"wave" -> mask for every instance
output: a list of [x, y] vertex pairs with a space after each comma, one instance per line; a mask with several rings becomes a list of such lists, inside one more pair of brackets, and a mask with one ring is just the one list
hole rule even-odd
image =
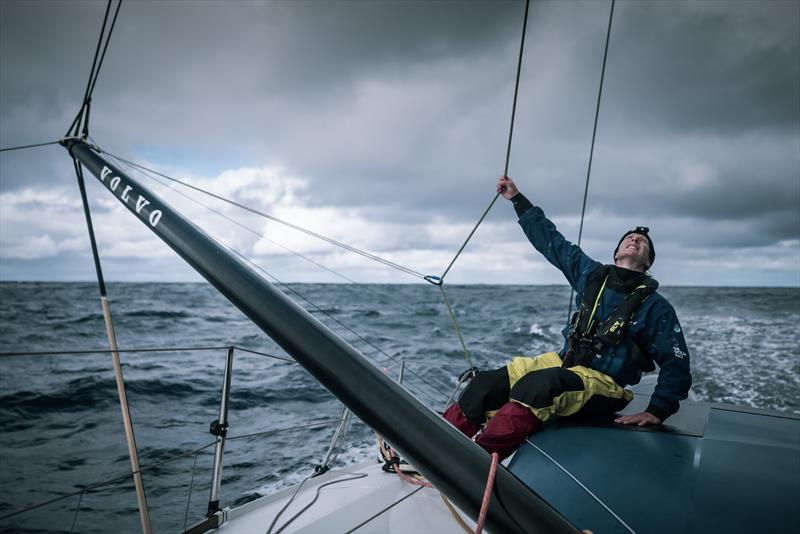
[[30, 391], [21, 391], [0, 396], [0, 413], [8, 410], [27, 417], [42, 417], [54, 412], [64, 412], [77, 411], [105, 406], [112, 400], [116, 398], [116, 386], [114, 381], [110, 379], [100, 379], [93, 377], [83, 377], [68, 382], [65, 387], [50, 393], [45, 393]]

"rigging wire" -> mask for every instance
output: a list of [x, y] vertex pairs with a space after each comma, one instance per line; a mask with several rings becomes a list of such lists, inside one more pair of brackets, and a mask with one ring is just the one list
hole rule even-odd
[[[440, 277], [427, 276], [417, 271], [317, 233], [306, 229], [250, 207], [194, 186], [101, 149], [96, 148], [101, 152], [140, 170], [155, 174], [161, 177], [235, 206], [239, 208], [284, 225], [308, 235], [345, 249], [429, 282], [441, 288], [445, 277], [495, 203], [499, 194], [495, 196], [453, 258]], [[516, 109], [529, 10], [530, 0], [526, 0], [515, 81], [514, 92], [504, 170], [504, 176], [508, 172], [513, 136], [513, 131]], [[467, 362], [472, 370], [474, 366], [471, 356], [467, 347], [446, 294], [442, 289], [442, 294]], [[247, 229], [252, 230], [209, 207], [204, 205], [208, 209]], [[292, 288], [282, 283], [270, 274], [263, 271], [282, 285], [294, 292]], [[390, 358], [384, 351], [378, 349], [381, 353]], [[248, 261], [243, 255], [236, 253]], [[310, 303], [305, 297], [301, 298]], [[86, 137], [89, 131], [85, 131]], [[359, 335], [362, 340], [367, 341]]]
[[[119, 0], [115, 12], [103, 49], [95, 74], [94, 79], [92, 80], [88, 95], [90, 100], [96, 85], [100, 70], [102, 66], [110, 40], [112, 34], [114, 30], [117, 19], [122, 2], [122, 0]], [[88, 136], [88, 131], [84, 130], [85, 135]], [[110, 6], [111, 0], [109, 0], [109, 4]]]
[[410, 268], [323, 235], [304, 228], [269, 214], [216, 194], [141, 165], [101, 149], [99, 151], [139, 169], [147, 171], [178, 184], [229, 204], [264, 218], [278, 223], [315, 238], [357, 254], [415, 277], [426, 280], [426, 275]]
[[59, 144], [59, 141], [51, 141], [53, 142], [48, 142], [32, 144], [8, 147], [4, 148], [0, 148], [0, 152], [12, 151], [31, 148]]
[[122, 164], [134, 169], [163, 186], [175, 192], [190, 201], [216, 214], [234, 224], [255, 235], [268, 241], [273, 244], [322, 269], [352, 284], [361, 285], [354, 280], [324, 265], [309, 257], [291, 249], [273, 240], [264, 234], [244, 224], [216, 209], [191, 197], [175, 188], [155, 178], [153, 174], [156, 171], [144, 171], [136, 168], [126, 161], [120, 159], [113, 155], [106, 152], [117, 164]]
[[394, 507], [399, 505], [405, 500], [410, 498], [424, 489], [424, 486], [418, 486], [407, 494], [388, 504], [383, 508], [364, 520], [362, 522], [346, 531], [345, 534], [351, 534], [354, 532], [358, 531], [364, 526], [383, 514], [387, 512]]
[[[350, 327], [343, 323], [298, 291], [280, 280], [265, 269], [244, 255], [228, 245], [224, 245], [223, 241], [214, 236], [216, 241], [222, 244], [238, 257], [266, 275], [275, 282], [305, 301], [312, 307], [354, 335], [386, 358], [382, 360], [376, 361], [375, 365], [384, 365], [389, 359], [396, 364], [400, 363], [396, 357], [392, 356]], [[156, 178], [153, 174], [162, 175], [156, 171], [144, 170], [139, 166], [106, 152], [105, 153], [115, 159], [121, 161], [144, 176], [169, 189], [189, 200], [256, 234], [262, 237], [260, 233], [246, 226], [218, 211], [172, 187]], [[409, 370], [411, 374], [438, 393], [439, 389], [417, 373]], [[459, 339], [463, 340], [459, 330]], [[325, 269], [338, 274], [331, 270], [325, 267]], [[361, 286], [357, 282], [351, 282]]]
[[112, 0], [108, 0], [100, 33], [93, 58], [92, 64], [81, 106], [78, 113], [64, 136], [67, 136], [72, 132], [72, 136], [77, 136], [80, 129], [80, 122], [83, 117], [86, 106], [91, 94], [90, 92], [103, 40], [111, 6]]
[[531, 441], [530, 438], [526, 438], [526, 442], [537, 450], [568, 476], [577, 484], [592, 498], [601, 506], [627, 530], [632, 534], [636, 534], [634, 530], [628, 525], [607, 505], [594, 493], [586, 486], [582, 482], [551, 456]]
[[[157, 176], [236, 206], [244, 210], [281, 223], [307, 233], [306, 230], [244, 205], [205, 190], [111, 153], [99, 147], [95, 144], [94, 148], [98, 151], [107, 155], [119, 165], [135, 171], [180, 195], [190, 201], [216, 214], [234, 224], [319, 267], [328, 272], [372, 293], [377, 294], [374, 290], [320, 263], [273, 240], [262, 233], [246, 225], [210, 206], [186, 194], [155, 177]], [[451, 306], [445, 294], [444, 303], [450, 315], [457, 336], [460, 342], [467, 362], [470, 368], [474, 368], [474, 363], [464, 341], [464, 337], [457, 322]], [[442, 283], [431, 280], [437, 277], [430, 277], [396, 264], [389, 264], [381, 258], [377, 260], [388, 266], [393, 267], [422, 278], [441, 288]], [[359, 253], [358, 249], [343, 244], [347, 250]], [[339, 243], [322, 236], [323, 240], [333, 244]], [[319, 235], [311, 232], [314, 237]]]
[[78, 517], [84, 493], [83, 489], [79, 496], [78, 501], [73, 518], [69, 532], [71, 534], [74, 532], [74, 528]]
[[[136, 170], [145, 176], [164, 186], [191, 201], [207, 209], [242, 228], [256, 235], [265, 239], [287, 251], [353, 284], [374, 294], [380, 295], [364, 284], [361, 284], [334, 270], [269, 238], [264, 234], [245, 225], [223, 213], [197, 200], [159, 180], [153, 175], [154, 171], [138, 169], [126, 161], [106, 152], [115, 162], [120, 163]], [[474, 364], [465, 343], [463, 335], [456, 320], [453, 310], [441, 284], [437, 284], [443, 295], [445, 304], [451, 318], [453, 326], [463, 349], [468, 365], [472, 368]], [[406, 308], [412, 311], [411, 308], [406, 306]]]
[[[184, 347], [174, 348], [170, 347], [162, 348], [143, 348], [121, 349], [114, 350], [108, 349], [75, 350], [59, 351], [43, 351], [21, 352], [0, 352], [0, 357], [31, 356], [64, 355], [74, 355], [105, 354], [113, 352], [122, 353], [169, 352], [208, 351], [227, 350], [229, 346], [221, 347]], [[287, 358], [236, 346], [233, 347], [237, 350], [250, 353], [270, 358], [292, 363], [296, 363], [293, 359]]]
[[[400, 364], [400, 360], [395, 356], [389, 354], [353, 329], [339, 320], [289, 285], [281, 281], [265, 269], [256, 263], [232, 248], [222, 243], [217, 239], [226, 248], [243, 261], [248, 263], [271, 279], [286, 290], [291, 292], [306, 302], [320, 313], [325, 315], [333, 321], [384, 356], [386, 360], [373, 362], [376, 366], [385, 364], [387, 360], [391, 360], [396, 364]], [[436, 394], [440, 394], [441, 390], [417, 373], [407, 368], [408, 372], [434, 391]]]
[[[224, 242], [213, 234], [209, 233], [216, 241], [226, 248], [233, 254], [263, 273], [286, 290], [293, 293], [307, 303], [313, 308], [330, 319], [355, 336], [363, 342], [385, 357], [384, 361], [378, 361], [374, 363], [377, 365], [384, 365], [388, 359], [397, 364], [401, 363], [396, 357], [389, 354], [344, 323], [322, 308], [291, 286], [283, 282], [267, 270]], [[223, 215], [204, 204], [178, 191], [138, 168], [138, 165], [132, 164], [123, 159], [110, 154], [114, 159], [119, 159], [132, 166], [144, 176], [149, 178], [163, 186], [168, 188], [180, 194], [189, 200], [217, 213]], [[409, 373], [413, 375], [433, 390], [439, 392], [435, 385], [430, 383], [421, 376], [413, 371], [409, 370]], [[155, 174], [160, 175], [157, 171], [149, 171]]]
[[[508, 174], [509, 163], [510, 159], [516, 108], [522, 64], [528, 17], [530, 0], [526, 0], [521, 38], [519, 50], [514, 92], [507, 147], [504, 170], [504, 176]], [[496, 202], [500, 194], [497, 192], [474, 226], [450, 263], [439, 278], [442, 282], [460, 255]]]
[[[136, 472], [130, 472], [99, 482], [91, 484], [77, 491], [35, 504], [20, 510], [15, 511], [0, 517], [0, 521], [37, 509], [50, 504], [76, 496], [84, 492], [87, 493], [98, 488], [119, 482], [147, 470], [151, 470], [166, 464], [202, 451], [217, 444], [215, 441], [191, 451], [187, 452], [148, 466], [140, 467]], [[305, 426], [300, 428], [306, 428]]]
[[[10, 513], [0, 517], [0, 521], [67, 499], [122, 481], [136, 474], [131, 472], [117, 476], [99, 482], [93, 483], [77, 491], [44, 501]], [[279, 433], [314, 428], [327, 425], [337, 420], [333, 418], [328, 418], [290, 427], [286, 427], [227, 437], [226, 441], [236, 440]], [[138, 473], [158, 468], [164, 465], [201, 452], [216, 445], [215, 441], [192, 450], [147, 466], [140, 466]]]
[[443, 284], [438, 285], [453, 325], [463, 350], [465, 357], [470, 368], [475, 368], [472, 358], [463, 338], [461, 330], [457, 322], [456, 317], [446, 293]]
[[[101, 30], [94, 56], [81, 108], [67, 131], [66, 135], [70, 135], [71, 130], [73, 136], [77, 136], [81, 128], [81, 122], [83, 122], [82, 129], [82, 133], [85, 139], [88, 135], [89, 118], [92, 96], [99, 74], [117, 19], [122, 2], [122, 0], [118, 0], [117, 5], [113, 19], [107, 35], [105, 35], [105, 29], [108, 22], [108, 17], [113, 0], [108, 0]], [[100, 51], [101, 44], [103, 46], [102, 53]], [[105, 36], [105, 43], [103, 44], [104, 34]]]
[[315, 470], [315, 476], [328, 471], [337, 459], [345, 440], [351, 425], [352, 418], [351, 417], [352, 413], [347, 407], [343, 405], [342, 413], [340, 417], [339, 423], [336, 428], [332, 437], [331, 442], [322, 463]]
[[[611, 3], [606, 36], [602, 66], [597, 99], [590, 150], [585, 183], [578, 237], [577, 246], [580, 247], [582, 237], [588, 193], [596, 136], [605, 73], [614, 10], [615, 0], [611, 0]], [[567, 323], [569, 325], [572, 311], [574, 288], [571, 288], [568, 308]]]
[[193, 489], [193, 485], [195, 474], [197, 462], [198, 454], [194, 454], [194, 459], [188, 494], [187, 503], [185, 512], [184, 525], [184, 532], [187, 530], [188, 518], [191, 499]]

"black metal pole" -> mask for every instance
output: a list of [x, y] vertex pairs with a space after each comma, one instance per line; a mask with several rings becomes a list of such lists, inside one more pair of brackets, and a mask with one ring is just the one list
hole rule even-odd
[[[85, 142], [72, 138], [63, 141], [69, 152], [97, 177], [126, 207], [337, 397], [365, 423], [378, 432], [460, 508], [477, 521], [491, 460], [488, 454], [399, 386], [324, 325], [270, 284], [151, 192], [93, 151]], [[579, 532], [575, 527], [506, 469], [498, 469], [486, 524], [489, 531], [497, 533]]]
[[211, 489], [207, 512], [207, 516], [212, 516], [220, 510], [219, 506], [220, 496], [222, 467], [225, 439], [229, 428], [228, 421], [228, 412], [233, 363], [234, 347], [230, 346], [227, 351], [226, 362], [223, 379], [223, 384], [218, 419], [211, 424], [210, 432], [216, 437], [216, 441], [212, 471], [212, 478]]

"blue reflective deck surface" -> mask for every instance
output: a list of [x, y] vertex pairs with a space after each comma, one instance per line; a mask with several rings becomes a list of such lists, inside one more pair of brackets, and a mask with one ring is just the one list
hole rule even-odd
[[[800, 524], [800, 416], [776, 412], [687, 402], [661, 429], [633, 429], [616, 425], [609, 421], [562, 420], [549, 425], [529, 439], [536, 447], [526, 444], [518, 450], [509, 467], [513, 473], [554, 506], [580, 529], [588, 529], [597, 534], [629, 532], [621, 523], [554, 462], [559, 464], [583, 484], [636, 533], [707, 533], [794, 532]], [[638, 397], [624, 413], [640, 412], [648, 396]]]

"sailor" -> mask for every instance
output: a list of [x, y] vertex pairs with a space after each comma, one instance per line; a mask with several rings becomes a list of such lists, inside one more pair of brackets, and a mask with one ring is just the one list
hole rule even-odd
[[615, 423], [641, 426], [658, 425], [679, 409], [679, 401], [686, 398], [692, 381], [690, 371], [688, 350], [674, 308], [656, 290], [658, 283], [646, 273], [656, 259], [653, 243], [647, 227], [639, 227], [624, 234], [613, 252], [614, 265], [604, 265], [588, 257], [578, 246], [567, 241], [539, 207], [533, 206], [510, 178], [504, 176], [497, 181], [497, 192], [512, 202], [524, 233], [532, 244], [545, 258], [562, 272], [576, 293], [578, 307], [569, 326], [564, 329], [565, 343], [561, 351], [542, 354], [534, 358], [516, 357], [503, 368], [477, 373], [457, 401], [445, 410], [444, 418], [486, 450], [506, 458], [551, 416], [569, 416], [577, 413], [609, 416], [622, 409], [633, 399], [633, 393], [624, 387], [639, 383], [643, 371], [652, 371], [659, 365], [658, 382], [645, 411], [615, 418]]

